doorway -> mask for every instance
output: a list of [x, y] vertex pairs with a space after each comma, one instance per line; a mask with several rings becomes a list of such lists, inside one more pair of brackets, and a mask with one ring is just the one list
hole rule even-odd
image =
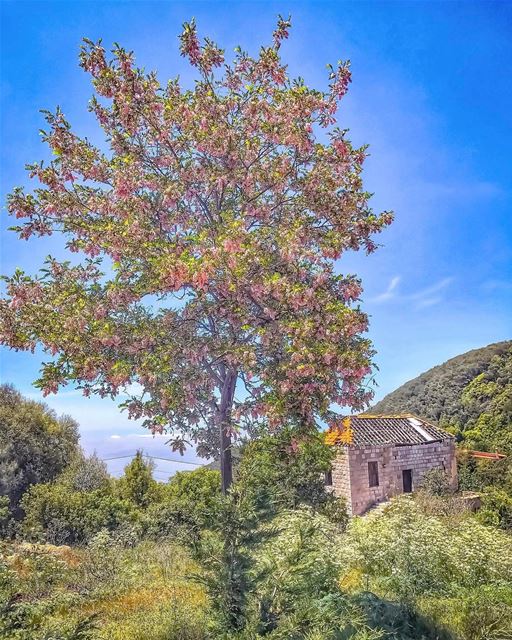
[[406, 493], [411, 493], [412, 491], [412, 469], [402, 470], [403, 488], [403, 492]]

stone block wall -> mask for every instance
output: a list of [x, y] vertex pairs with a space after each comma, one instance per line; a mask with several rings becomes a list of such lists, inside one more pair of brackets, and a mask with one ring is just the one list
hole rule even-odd
[[[412, 470], [412, 491], [418, 488], [424, 475], [433, 468], [443, 469], [448, 475], [453, 488], [457, 489], [457, 472], [454, 439], [447, 439], [443, 441], [401, 446], [390, 445], [359, 447], [342, 447], [333, 465], [333, 490], [336, 495], [346, 497], [350, 515], [360, 515], [372, 506], [403, 492], [402, 470]], [[378, 462], [379, 486], [369, 488], [368, 463], [372, 461]]]
[[345, 447], [339, 447], [337, 455], [332, 464], [332, 492], [338, 497], [342, 497], [346, 500], [348, 513], [351, 514], [351, 500], [350, 477], [349, 460], [348, 449]]

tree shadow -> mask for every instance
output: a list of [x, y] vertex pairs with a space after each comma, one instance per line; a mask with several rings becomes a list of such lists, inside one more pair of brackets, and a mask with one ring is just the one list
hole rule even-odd
[[365, 592], [355, 596], [355, 602], [365, 613], [368, 625], [375, 630], [381, 630], [385, 632], [387, 638], [399, 640], [456, 640], [455, 636], [445, 628], [439, 625], [434, 621], [418, 612], [412, 606], [383, 599], [370, 592]]

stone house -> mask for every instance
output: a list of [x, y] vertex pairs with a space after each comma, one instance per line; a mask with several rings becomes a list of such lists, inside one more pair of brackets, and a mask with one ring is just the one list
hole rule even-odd
[[361, 515], [371, 507], [396, 495], [411, 492], [418, 488], [425, 473], [433, 469], [445, 470], [453, 490], [457, 488], [457, 471], [454, 439], [452, 435], [418, 417], [411, 415], [361, 415], [346, 417], [341, 426], [327, 433], [325, 440], [339, 451], [325, 480], [335, 495], [346, 499], [350, 515]]

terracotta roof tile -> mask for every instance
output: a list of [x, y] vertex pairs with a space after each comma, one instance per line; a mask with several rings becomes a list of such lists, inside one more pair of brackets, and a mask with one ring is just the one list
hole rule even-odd
[[[350, 446], [395, 445], [406, 445], [421, 444], [453, 438], [451, 434], [413, 415], [362, 415], [350, 416], [348, 424], [346, 418], [343, 422], [344, 426], [340, 428], [340, 433], [349, 425], [351, 432], [351, 439]], [[333, 442], [332, 437], [328, 441]]]

